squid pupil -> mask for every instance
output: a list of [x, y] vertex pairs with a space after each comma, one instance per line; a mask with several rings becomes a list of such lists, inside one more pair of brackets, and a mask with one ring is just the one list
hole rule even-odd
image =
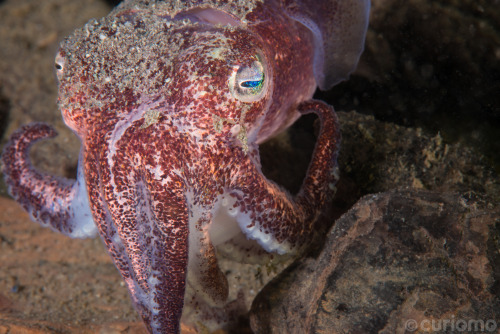
[[262, 84], [263, 80], [262, 78], [261, 80], [255, 81], [245, 81], [241, 83], [241, 87], [248, 88], [253, 88], [257, 87]]

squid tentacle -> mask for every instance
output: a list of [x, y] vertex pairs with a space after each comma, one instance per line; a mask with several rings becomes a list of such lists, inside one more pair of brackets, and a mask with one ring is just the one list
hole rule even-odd
[[[101, 235], [121, 274], [126, 282], [136, 308], [151, 333], [179, 333], [185, 292], [188, 255], [188, 244], [189, 228], [185, 222], [188, 220], [188, 208], [183, 190], [163, 185], [149, 176], [144, 170], [137, 166], [130, 173], [130, 161], [110, 166], [104, 164], [93, 166], [95, 159], [89, 158], [86, 163], [88, 170], [96, 171], [89, 179], [100, 184], [119, 184], [118, 188], [102, 186], [99, 191], [92, 190], [92, 197], [97, 197], [101, 199], [92, 203], [94, 212], [101, 213], [107, 224], [100, 224]], [[165, 203], [169, 204], [166, 210]], [[94, 189], [100, 189], [97, 185]]]
[[31, 216], [35, 221], [56, 231], [74, 238], [81, 238], [92, 237], [96, 235], [97, 229], [92, 218], [81, 165], [79, 164], [77, 180], [72, 180], [47, 174], [35, 169], [30, 162], [29, 151], [32, 145], [38, 141], [57, 136], [56, 130], [44, 123], [32, 123], [24, 126], [15, 132], [3, 150], [2, 159], [2, 170], [10, 194]]
[[245, 162], [239, 169], [235, 169], [235, 176], [230, 195], [236, 199], [235, 207], [237, 211], [234, 215], [241, 229], [247, 238], [255, 240], [267, 251], [283, 254], [298, 250], [310, 240], [309, 236], [314, 230], [314, 225], [325, 203], [332, 198], [336, 190], [335, 185], [338, 179], [337, 159], [340, 142], [340, 134], [338, 120], [332, 107], [320, 101], [311, 100], [300, 104], [297, 110], [302, 114], [313, 112], [317, 114], [321, 123], [321, 129], [307, 174], [299, 193], [295, 196], [291, 196], [275, 184], [266, 179], [257, 167], [249, 161]]

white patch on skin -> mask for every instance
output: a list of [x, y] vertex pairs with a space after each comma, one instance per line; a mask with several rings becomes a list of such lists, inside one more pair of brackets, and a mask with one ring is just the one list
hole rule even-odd
[[112, 236], [112, 240], [113, 244], [118, 245], [123, 245], [123, 244], [120, 238], [118, 233], [115, 233], [113, 237]]
[[239, 227], [235, 218], [240, 209], [232, 207], [236, 201], [236, 199], [226, 194], [223, 194], [218, 197], [216, 201], [216, 205], [214, 207], [214, 214], [212, 223], [209, 229], [209, 234], [213, 245], [217, 246], [231, 239], [242, 231]]
[[169, 177], [163, 177], [164, 173], [164, 171], [161, 166], [160, 164], [157, 164], [153, 167], [149, 165], [145, 166], [145, 167], [153, 176], [155, 180], [162, 182], [166, 182], [167, 185]]
[[226, 242], [243, 232], [247, 239], [254, 240], [268, 252], [275, 252], [282, 255], [291, 251], [292, 247], [287, 243], [280, 243], [272, 235], [261, 230], [260, 225], [256, 222], [252, 227], [252, 221], [249, 215], [242, 212], [239, 207], [232, 207], [237, 200], [227, 192], [219, 196], [214, 207], [214, 214], [212, 223], [209, 229], [210, 238], [214, 246], [220, 245]]
[[160, 281], [157, 277], [161, 276], [160, 272], [155, 270], [151, 270], [150, 276], [147, 280], [149, 288], [151, 292], [149, 293], [148, 298], [147, 304], [148, 306], [151, 310], [153, 314], [159, 314], [159, 304], [154, 301], [154, 293], [150, 293], [154, 291], [156, 291], [156, 287], [160, 282]]
[[220, 59], [224, 60], [226, 56], [224, 53], [228, 50], [227, 49], [224, 45], [224, 47], [221, 47], [213, 49], [208, 55], [213, 58], [216, 59]]
[[189, 222], [188, 259], [186, 283], [185, 304], [194, 296], [198, 296], [206, 303], [212, 307], [222, 307], [213, 300], [205, 291], [201, 282], [204, 278], [202, 275], [201, 271], [204, 259], [200, 257], [200, 250], [203, 246], [201, 241], [208, 236], [206, 236], [207, 227], [198, 226], [199, 224], [205, 214], [206, 209], [200, 206], [193, 205], [195, 197], [191, 191], [186, 191], [186, 197], [189, 208]]
[[79, 238], [94, 237], [98, 231], [91, 212], [84, 174], [83, 171], [83, 147], [81, 151], [78, 164], [78, 169], [77, 180], [74, 184], [72, 190], [75, 194], [71, 202], [69, 210], [72, 212], [72, 216], [69, 222], [67, 222], [73, 226], [73, 232], [67, 235], [73, 238]]
[[281, 243], [276, 240], [273, 235], [267, 232], [262, 231], [259, 223], [255, 222], [254, 226], [249, 227], [252, 223], [252, 222], [248, 214], [240, 212], [236, 215], [236, 219], [242, 231], [248, 239], [254, 240], [263, 248], [268, 252], [275, 252], [281, 255], [288, 253], [293, 249], [288, 243]]
[[237, 124], [233, 126], [230, 131], [233, 136], [237, 136], [240, 133], [241, 129], [241, 125], [239, 124]]

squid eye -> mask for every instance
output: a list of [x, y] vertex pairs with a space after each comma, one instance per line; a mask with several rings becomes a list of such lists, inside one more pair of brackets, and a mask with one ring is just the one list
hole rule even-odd
[[240, 84], [241, 87], [243, 88], [247, 88], [260, 89], [264, 80], [264, 76], [261, 76], [263, 77], [259, 80], [251, 81], [245, 81]]
[[55, 60], [55, 64], [56, 74], [59, 81], [60, 81], [63, 75], [63, 72], [65, 68], [65, 57], [59, 52], [56, 57]]
[[236, 67], [229, 79], [229, 88], [232, 95], [237, 99], [243, 102], [254, 102], [260, 100], [266, 93], [268, 85], [263, 65], [259, 58], [249, 66]]

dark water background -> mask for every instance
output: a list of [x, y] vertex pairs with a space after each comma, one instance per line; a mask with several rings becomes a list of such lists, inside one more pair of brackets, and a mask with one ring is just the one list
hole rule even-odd
[[474, 147], [488, 158], [499, 173], [500, 166], [500, 1], [405, 1], [395, 0], [391, 1], [372, 1], [372, 10], [365, 51], [357, 71], [350, 79], [327, 92], [318, 92], [315, 97], [326, 100], [340, 110], [352, 110], [373, 115], [378, 119], [410, 127], [421, 127], [432, 134], [440, 132], [444, 140], [451, 143], [460, 142]]

